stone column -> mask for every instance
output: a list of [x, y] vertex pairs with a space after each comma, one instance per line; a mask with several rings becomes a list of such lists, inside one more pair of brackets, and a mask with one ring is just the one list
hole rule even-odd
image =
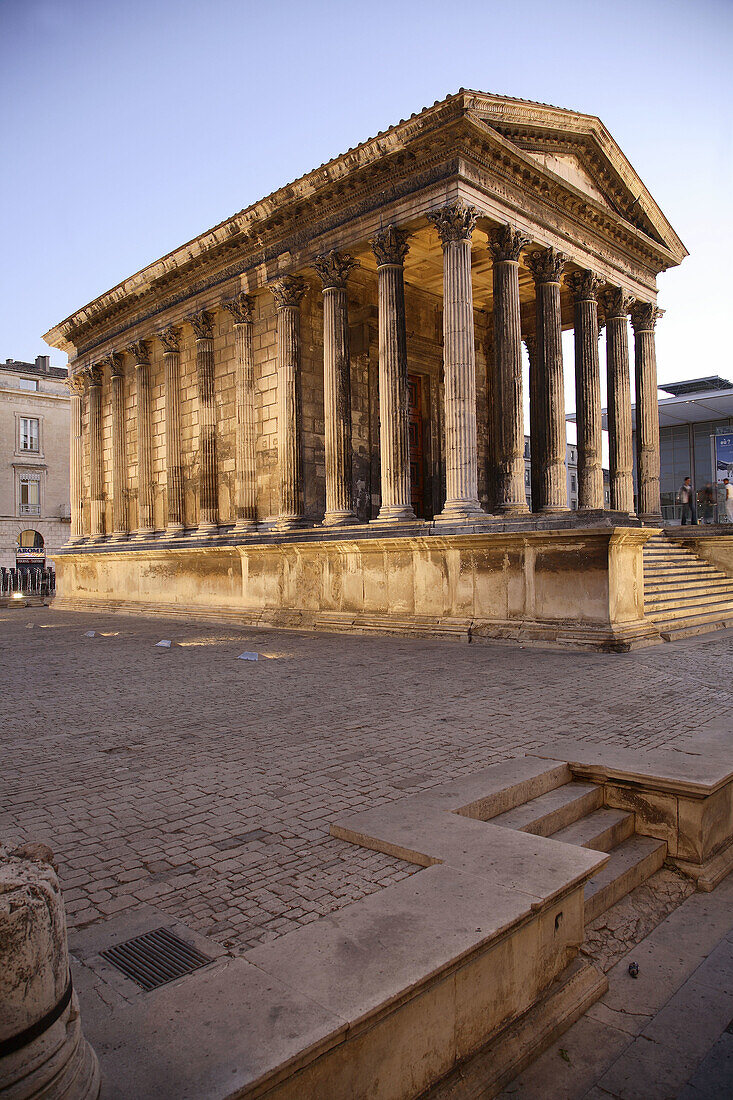
[[519, 297], [519, 258], [521, 250], [529, 243], [529, 238], [511, 226], [507, 225], [491, 231], [489, 245], [493, 259], [493, 297], [494, 335], [499, 393], [499, 474], [498, 511], [510, 515], [520, 515], [528, 512], [524, 479], [524, 448], [520, 302]]
[[180, 330], [172, 325], [157, 334], [164, 351], [165, 428], [166, 444], [166, 486], [167, 508], [166, 535], [173, 536], [181, 534], [184, 530], [184, 490], [181, 454], [180, 418]]
[[411, 502], [407, 360], [403, 265], [408, 249], [406, 233], [391, 225], [377, 232], [370, 243], [377, 261], [379, 326], [379, 390], [380, 412], [381, 506], [376, 522], [412, 521], [416, 518]]
[[252, 338], [254, 300], [241, 291], [234, 298], [222, 301], [221, 306], [231, 314], [234, 324], [236, 360], [235, 385], [235, 525], [232, 533], [246, 533], [255, 530], [257, 524], [256, 462], [255, 439], [255, 398], [254, 365]]
[[598, 348], [599, 329], [598, 314], [598, 290], [604, 281], [593, 271], [585, 269], [570, 273], [565, 280], [574, 297], [574, 330], [577, 440], [578, 454], [578, 511], [604, 510], [602, 455], [602, 410]]
[[655, 347], [655, 325], [662, 312], [655, 305], [638, 301], [631, 309], [631, 319], [634, 332], [635, 359], [637, 471], [638, 495], [637, 513], [643, 522], [656, 525], [661, 523], [659, 428], [657, 373]]
[[499, 489], [499, 439], [500, 425], [499, 386], [497, 378], [495, 346], [493, 327], [493, 312], [487, 314], [487, 330], [485, 347], [486, 363], [486, 386], [488, 443], [487, 452], [487, 509], [490, 514], [498, 511]]
[[541, 496], [538, 511], [545, 513], [558, 513], [567, 511], [566, 431], [561, 326], [560, 278], [566, 261], [565, 256], [552, 247], [532, 252], [527, 261], [535, 281], [536, 293], [536, 334], [542, 396], [542, 419], [543, 453], [541, 465]]
[[86, 370], [88, 390], [90, 478], [90, 492], [91, 510], [90, 535], [93, 540], [99, 540], [104, 536], [102, 441], [102, 386], [103, 376], [101, 367], [97, 365]]
[[202, 310], [186, 319], [194, 331], [196, 346], [196, 366], [198, 401], [199, 437], [199, 518], [197, 533], [203, 535], [217, 533], [219, 524], [216, 441], [216, 418], [214, 396], [213, 314], [206, 310]]
[[122, 355], [112, 354], [106, 359], [110, 369], [112, 414], [112, 480], [113, 502], [113, 539], [125, 539], [128, 535], [128, 522], [126, 493], [127, 483], [124, 395], [124, 373]]
[[348, 525], [356, 521], [353, 505], [352, 482], [352, 438], [350, 361], [348, 307], [346, 280], [355, 263], [350, 256], [331, 251], [314, 260], [314, 266], [323, 283], [324, 315], [323, 325], [324, 367], [325, 460], [326, 466], [326, 507], [323, 522], [324, 526]]
[[483, 513], [478, 499], [475, 341], [471, 265], [471, 237], [478, 213], [475, 208], [458, 199], [427, 215], [440, 236], [443, 252], [443, 312], [446, 499], [439, 521], [452, 522], [471, 519]]
[[141, 539], [149, 538], [154, 533], [153, 512], [152, 468], [152, 441], [150, 395], [150, 376], [149, 349], [147, 341], [142, 340], [134, 343], [127, 348], [127, 352], [132, 358], [135, 365], [137, 405], [137, 459], [138, 481], [137, 507], [138, 521], [135, 537]]
[[530, 492], [533, 512], [540, 512], [542, 500], [542, 471], [545, 453], [544, 428], [545, 421], [544, 402], [544, 393], [537, 339], [535, 335], [528, 335], [524, 341], [527, 350], [529, 366], [530, 416]]
[[307, 289], [305, 282], [297, 276], [285, 276], [269, 286], [277, 308], [277, 360], [278, 424], [277, 429], [279, 476], [279, 504], [278, 527], [285, 530], [300, 527], [305, 523], [302, 478], [301, 421], [299, 386], [300, 352], [300, 302]]
[[68, 382], [70, 393], [70, 494], [71, 518], [70, 543], [78, 543], [84, 540], [83, 521], [83, 441], [82, 408], [84, 390], [83, 377], [78, 374], [69, 377]]
[[635, 300], [622, 289], [613, 287], [603, 291], [601, 297], [605, 315], [607, 366], [607, 393], [610, 475], [611, 510], [634, 514], [633, 485], [633, 453], [628, 334], [628, 312]]
[[77, 995], [72, 985], [63, 901], [51, 851], [45, 844], [29, 843], [16, 848], [0, 842], [0, 1048], [0, 1096], [22, 1100], [44, 1097], [48, 1100], [97, 1100], [100, 1092], [100, 1074], [96, 1056], [83, 1036]]

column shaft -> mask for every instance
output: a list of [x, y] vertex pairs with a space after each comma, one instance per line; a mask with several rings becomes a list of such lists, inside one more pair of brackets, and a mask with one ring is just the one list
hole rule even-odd
[[589, 269], [570, 273], [566, 280], [574, 296], [574, 337], [575, 359], [576, 409], [578, 459], [578, 511], [602, 510], [604, 506], [602, 454], [601, 394], [598, 349], [598, 318], [597, 295], [603, 280]]
[[70, 398], [70, 493], [71, 519], [70, 542], [80, 542], [83, 538], [83, 512], [82, 508], [83, 488], [83, 437], [82, 416], [83, 386], [79, 376], [69, 377]]
[[541, 369], [543, 395], [542, 400], [544, 454], [541, 466], [541, 499], [539, 511], [547, 513], [567, 512], [566, 432], [561, 325], [560, 277], [566, 258], [554, 249], [549, 248], [532, 254], [527, 260], [535, 278], [536, 294], [538, 355]]
[[427, 215], [440, 235], [443, 251], [443, 311], [446, 501], [439, 519], [446, 522], [469, 520], [483, 513], [478, 498], [477, 465], [476, 380], [474, 319], [471, 265], [471, 238], [478, 211], [458, 199]]
[[415, 519], [411, 498], [407, 361], [403, 265], [407, 250], [406, 235], [392, 225], [377, 234], [371, 243], [377, 260], [378, 287], [380, 439], [381, 478], [381, 506], [377, 522], [408, 521]]
[[166, 488], [167, 504], [166, 533], [171, 536], [181, 533], [184, 529], [184, 516], [185, 512], [183, 474], [181, 455], [180, 420], [180, 356], [179, 333], [177, 329], [171, 327], [158, 335], [164, 350], [165, 433], [166, 443]]
[[528, 239], [509, 225], [493, 231], [490, 242], [493, 259], [493, 298], [494, 334], [499, 392], [499, 465], [498, 510], [511, 516], [528, 512], [524, 480], [524, 437], [521, 347], [521, 324], [519, 290], [519, 256]]
[[323, 282], [324, 394], [326, 488], [326, 505], [323, 523], [330, 526], [355, 523], [356, 518], [353, 506], [351, 388], [348, 307], [346, 280], [354, 262], [349, 256], [332, 251], [317, 258], [314, 265]]
[[219, 520], [216, 440], [216, 423], [214, 393], [214, 362], [213, 315], [205, 309], [188, 318], [195, 334], [199, 443], [199, 515], [197, 531], [200, 535], [218, 532]]
[[102, 538], [104, 531], [103, 504], [102, 428], [102, 372], [100, 367], [94, 367], [88, 372], [89, 380], [88, 396], [89, 400], [89, 444], [90, 466], [91, 533], [91, 538]]
[[638, 498], [637, 512], [642, 521], [652, 524], [661, 524], [659, 425], [657, 374], [655, 346], [655, 323], [662, 312], [651, 304], [637, 303], [631, 310], [635, 349], [637, 468]]
[[528, 336], [525, 340], [529, 363], [530, 431], [530, 493], [533, 512], [540, 512], [543, 501], [543, 490], [542, 471], [545, 459], [545, 445], [544, 426], [545, 422], [544, 399], [544, 388], [541, 365], [541, 359], [536, 336]]
[[255, 437], [254, 362], [252, 339], [252, 321], [235, 324], [236, 356], [235, 401], [236, 405], [236, 438], [235, 531], [244, 531], [254, 529], [257, 523], [256, 462]]
[[138, 479], [137, 502], [137, 523], [136, 538], [146, 538], [153, 535], [152, 439], [151, 419], [149, 354], [147, 341], [138, 341], [126, 349], [133, 359], [135, 367], [136, 384], [137, 464]]
[[120, 356], [114, 356], [111, 365], [112, 441], [112, 480], [113, 502], [113, 538], [126, 538], [128, 531], [127, 502], [126, 498], [127, 478], [124, 396], [124, 375]]
[[295, 528], [304, 525], [304, 508], [302, 476], [301, 423], [299, 385], [300, 355], [300, 302], [306, 290], [305, 283], [298, 277], [286, 276], [270, 286], [277, 306], [277, 394], [278, 423], [277, 428], [279, 479], [279, 505], [278, 526], [284, 529]]
[[605, 291], [602, 297], [606, 322], [607, 390], [611, 510], [634, 514], [633, 490], [633, 454], [628, 335], [628, 310], [633, 302], [632, 298], [620, 289], [613, 288]]

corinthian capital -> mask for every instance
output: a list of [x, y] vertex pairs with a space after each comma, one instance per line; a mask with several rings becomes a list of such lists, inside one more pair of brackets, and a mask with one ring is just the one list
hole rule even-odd
[[568, 259], [565, 255], [554, 248], [550, 247], [545, 249], [534, 251], [527, 256], [527, 263], [536, 283], [558, 282]]
[[604, 281], [599, 275], [588, 268], [568, 273], [565, 278], [565, 283], [571, 291], [575, 302], [590, 301], [598, 301], [598, 292]]
[[621, 317], [626, 318], [635, 300], [628, 292], [621, 288], [615, 287], [607, 287], [600, 293], [600, 300], [602, 304], [606, 319]]
[[358, 266], [350, 255], [332, 250], [314, 259], [313, 266], [322, 281], [324, 291], [330, 289], [345, 289], [348, 276], [350, 272], [354, 267]]
[[379, 230], [371, 240], [370, 244], [377, 261], [377, 266], [394, 265], [402, 265], [409, 249], [407, 242], [409, 235], [392, 224]]
[[178, 353], [180, 350], [180, 329], [174, 326], [170, 326], [156, 334], [161, 343], [165, 353]]
[[517, 229], [508, 224], [490, 230], [489, 246], [494, 262], [509, 261], [518, 262], [521, 252], [530, 242], [530, 238]]
[[72, 395], [80, 397], [84, 394], [84, 380], [82, 372], [81, 372], [68, 376], [65, 383], [69, 389]]
[[103, 381], [103, 371], [102, 364], [100, 363], [95, 365], [84, 368], [82, 374], [87, 387], [97, 386], [101, 386]]
[[100, 361], [100, 365], [109, 369], [111, 376], [122, 376], [124, 372], [123, 365], [123, 358], [121, 354], [113, 352], [102, 360]]
[[663, 315], [664, 311], [659, 309], [655, 304], [636, 301], [631, 310], [631, 321], [635, 334], [644, 331], [654, 331], [657, 320]]
[[298, 306], [307, 289], [306, 284], [303, 279], [297, 276], [285, 276], [268, 285], [275, 299], [277, 309], [281, 309]]
[[455, 200], [438, 209], [427, 214], [428, 220], [435, 226], [443, 245], [451, 241], [470, 240], [478, 214], [477, 209], [461, 200]]
[[209, 311], [204, 309], [190, 315], [186, 319], [193, 329], [197, 340], [209, 339], [213, 339], [213, 327], [214, 315]]
[[235, 324], [248, 324], [252, 322], [252, 316], [254, 305], [254, 299], [243, 292], [239, 292], [233, 298], [222, 300], [221, 307], [225, 310], [230, 313]]
[[126, 348], [127, 352], [133, 359], [135, 365], [148, 365], [150, 360], [149, 357], [149, 345], [147, 340], [139, 340], [131, 344]]

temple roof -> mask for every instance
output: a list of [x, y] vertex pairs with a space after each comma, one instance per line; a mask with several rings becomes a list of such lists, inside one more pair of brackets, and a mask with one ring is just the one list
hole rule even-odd
[[538, 102], [462, 89], [355, 146], [245, 208], [132, 275], [51, 329], [44, 338], [49, 344], [67, 351], [73, 350], [78, 330], [89, 327], [120, 309], [122, 303], [161, 290], [185, 270], [193, 270], [212, 257], [220, 257], [246, 245], [261, 248], [264, 239], [286, 216], [291, 217], [306, 204], [325, 203], [324, 188], [342, 200], [352, 178], [366, 170], [377, 170], [386, 157], [408, 152], [423, 137], [459, 120], [466, 121], [492, 140], [499, 154], [512, 159], [515, 171], [532, 169], [542, 188], [562, 186], [575, 197], [572, 201], [619, 222], [647, 248], [657, 271], [679, 264], [688, 252], [622, 151], [598, 117]]

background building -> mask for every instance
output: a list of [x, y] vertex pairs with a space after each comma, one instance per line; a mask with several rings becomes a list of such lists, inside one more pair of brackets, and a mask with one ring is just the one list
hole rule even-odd
[[38, 356], [33, 364], [9, 359], [0, 366], [0, 565], [7, 568], [20, 564], [46, 564], [46, 557], [68, 541], [70, 520], [69, 475], [69, 392], [66, 384], [67, 372], [65, 368], [52, 367], [48, 356]]
[[[573, 511], [578, 509], [578, 451], [577, 444], [567, 442], [566, 449], [567, 488], [568, 506]], [[532, 511], [531, 476], [531, 444], [529, 435], [525, 435], [524, 457], [525, 461], [525, 490], [528, 507]], [[610, 477], [608, 469], [603, 468], [603, 509], [610, 509]], [[574, 419], [568, 416], [568, 420]]]

